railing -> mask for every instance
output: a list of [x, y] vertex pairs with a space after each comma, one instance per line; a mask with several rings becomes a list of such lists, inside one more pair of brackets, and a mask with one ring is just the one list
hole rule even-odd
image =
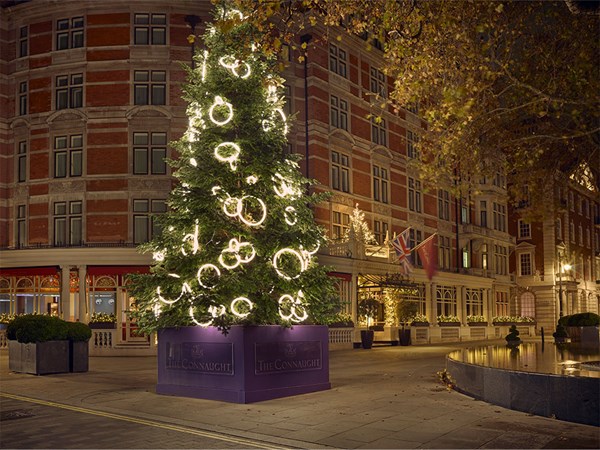
[[6, 335], [6, 330], [0, 330], [0, 350], [7, 349], [8, 347], [8, 341]]
[[350, 248], [349, 244], [344, 242], [345, 243], [335, 243], [329, 244], [325, 250], [326, 254], [333, 256], [343, 257], [350, 258], [352, 257], [352, 252]]
[[329, 328], [329, 350], [345, 349], [349, 349], [353, 348], [353, 342], [354, 328], [349, 327], [345, 328]]
[[131, 242], [118, 241], [120, 242], [84, 242], [77, 244], [38, 244], [23, 246], [18, 246], [0, 247], [0, 250], [26, 250], [41, 249], [64, 248], [135, 248], [139, 245]]

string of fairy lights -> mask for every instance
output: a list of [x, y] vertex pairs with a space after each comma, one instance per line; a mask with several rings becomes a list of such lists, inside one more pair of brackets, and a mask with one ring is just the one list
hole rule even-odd
[[[254, 260], [256, 251], [252, 243], [239, 238], [231, 238], [215, 261], [199, 265], [196, 274], [196, 281], [201, 289], [208, 290], [215, 288], [224, 271], [232, 271]], [[244, 296], [235, 297], [228, 305], [222, 304], [208, 307], [209, 320], [201, 321], [195, 315], [193, 280], [182, 281], [181, 290], [178, 296], [172, 299], [164, 296], [159, 285], [156, 289], [156, 300], [153, 313], [158, 317], [161, 313], [163, 305], [172, 305], [187, 298], [189, 302], [189, 315], [193, 323], [202, 327], [212, 326], [215, 318], [229, 313], [242, 319], [250, 315], [255, 306], [252, 300]], [[232, 196], [221, 186], [212, 186], [211, 194], [217, 198], [225, 215], [233, 220], [238, 220], [248, 227], [255, 228], [264, 225], [268, 215], [268, 208], [265, 200], [252, 195]], [[225, 98], [216, 94], [210, 107], [205, 113], [197, 102], [191, 102], [187, 109], [189, 121], [184, 138], [189, 142], [190, 150], [209, 121], [212, 126], [225, 127], [235, 116], [235, 107]], [[271, 258], [271, 263], [277, 275], [285, 280], [298, 279], [308, 268], [318, 248], [310, 251], [300, 247], [296, 249], [289, 247], [280, 248]], [[285, 293], [278, 298], [278, 309], [281, 320], [299, 323], [308, 318], [303, 291], [299, 290], [295, 293]], [[278, 87], [275, 80], [267, 80], [266, 98], [271, 107], [269, 118], [262, 121], [262, 131], [268, 132], [279, 127], [285, 135], [288, 131], [287, 118], [283, 110], [278, 107]], [[243, 149], [235, 142], [227, 141], [216, 145], [213, 154], [214, 158], [225, 165], [225, 170], [236, 171]], [[271, 180], [275, 195], [290, 202], [301, 197], [303, 191], [294, 181], [276, 172]], [[246, 79], [251, 75], [251, 66], [246, 62], [240, 61], [231, 55], [218, 58], [218, 64], [230, 72], [235, 78]], [[198, 254], [202, 249], [199, 239], [199, 226], [196, 222], [193, 232], [187, 233], [182, 237], [180, 247], [173, 249], [185, 257]], [[293, 205], [284, 208], [283, 219], [288, 226], [295, 226], [298, 221], [297, 212]], [[204, 51], [199, 69], [200, 77], [204, 83], [210, 66], [208, 51]], [[167, 249], [153, 253], [153, 260], [160, 262], [167, 258]], [[255, 174], [244, 179], [249, 186], [260, 180]], [[192, 156], [188, 163], [194, 167], [198, 167], [198, 161]], [[177, 273], [168, 273], [171, 278], [182, 279]], [[296, 162], [288, 161], [293, 169], [297, 168]]]

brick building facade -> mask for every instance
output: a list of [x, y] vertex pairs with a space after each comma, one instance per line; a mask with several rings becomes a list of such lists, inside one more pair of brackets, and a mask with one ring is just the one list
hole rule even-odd
[[[119, 325], [129, 327], [126, 311], [131, 303], [126, 287], [128, 273], [148, 270], [151, 257], [138, 253], [135, 247], [153, 236], [152, 215], [161, 213], [174, 180], [163, 158], [172, 156], [168, 143], [180, 137], [188, 125], [180, 87], [186, 76], [179, 63], [192, 64], [193, 45], [186, 39], [190, 33], [200, 34], [209, 15], [210, 1], [61, 1], [34, 0], [25, 2], [3, 1], [0, 28], [1, 99], [0, 124], [0, 312], [56, 312], [67, 319], [87, 321], [93, 312], [116, 312]], [[321, 262], [334, 268], [345, 310], [356, 318], [359, 299], [371, 296], [382, 302], [378, 320], [387, 332], [396, 324], [384, 301], [391, 295], [410, 299], [433, 326], [440, 314], [458, 316], [463, 326], [447, 331], [432, 326], [419, 334], [423, 342], [497, 336], [498, 331], [491, 326], [492, 317], [521, 314], [514, 264], [508, 261], [530, 241], [516, 241], [506, 199], [506, 179], [500, 174], [492, 180], [481, 180], [481, 194], [474, 198], [454, 199], [446, 189], [426, 190], [418, 176], [415, 131], [424, 124], [413, 107], [396, 111], [381, 102], [393, 84], [379, 69], [382, 55], [376, 41], [369, 50], [363, 38], [353, 35], [329, 42], [324, 29], [316, 27], [300, 38], [310, 44], [306, 60], [300, 62], [290, 50], [285, 72], [288, 113], [296, 113], [288, 150], [304, 155], [302, 171], [334, 194], [330, 202], [315, 207], [316, 219], [329, 231], [333, 244], [319, 252]], [[430, 281], [415, 256], [415, 269], [410, 277], [399, 276], [398, 263], [386, 240], [409, 227], [412, 246], [437, 233], [438, 273]], [[356, 204], [363, 212], [380, 245], [340, 241]], [[587, 253], [592, 275], [585, 302], [573, 303], [569, 310], [598, 310], [597, 253]], [[467, 316], [483, 316], [491, 325], [481, 333], [468, 330]], [[598, 192], [587, 193], [593, 216], [598, 217]], [[590, 231], [597, 252], [597, 227]], [[135, 340], [129, 333], [123, 333], [122, 341]], [[555, 295], [555, 280], [548, 289]]]

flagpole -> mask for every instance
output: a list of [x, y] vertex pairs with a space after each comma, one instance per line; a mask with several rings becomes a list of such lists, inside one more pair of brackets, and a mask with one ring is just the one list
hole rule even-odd
[[410, 249], [411, 253], [415, 250], [422, 246], [439, 233], [437, 232], [436, 232], [423, 241]]

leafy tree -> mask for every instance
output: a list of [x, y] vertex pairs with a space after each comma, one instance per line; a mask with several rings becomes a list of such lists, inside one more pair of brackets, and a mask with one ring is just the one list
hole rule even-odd
[[[204, 37], [205, 48], [197, 56], [195, 70], [189, 69], [184, 91], [188, 103], [189, 127], [183, 137], [174, 144], [180, 157], [169, 162], [178, 181], [168, 200], [169, 210], [156, 219], [163, 233], [142, 248], [153, 253], [155, 262], [150, 274], [135, 276], [132, 289], [137, 309], [133, 314], [143, 332], [152, 332], [159, 328], [187, 325], [216, 326], [224, 332], [233, 324], [273, 324], [290, 325], [301, 322], [324, 323], [335, 311], [336, 297], [325, 267], [318, 265], [314, 255], [325, 240], [324, 231], [315, 224], [310, 204], [324, 200], [324, 195], [306, 196], [305, 189], [311, 182], [300, 175], [296, 158], [285, 155], [286, 133], [290, 125], [283, 111], [282, 81], [273, 70], [274, 58], [265, 58], [256, 46], [252, 52], [241, 52], [245, 36], [253, 32], [252, 24], [242, 20], [224, 31], [209, 26]], [[215, 14], [221, 18], [239, 17], [239, 12], [217, 8]]]
[[[503, 171], [511, 175], [513, 200], [517, 202], [527, 199], [539, 207], [548, 206], [547, 181], [558, 173], [577, 179], [586, 173], [592, 175], [596, 188], [600, 188], [600, 90], [598, 72], [600, 32], [598, 9], [589, 2], [569, 1], [528, 1], [360, 0], [344, 1], [332, 0], [272, 1], [234, 0], [239, 8], [247, 12], [262, 34], [265, 52], [275, 52], [287, 41], [301, 51], [307, 44], [299, 44], [298, 36], [321, 24], [326, 25], [325, 39], [337, 39], [345, 32], [369, 37], [367, 47], [377, 41], [382, 44], [385, 72], [396, 81], [388, 98], [381, 98], [381, 111], [402, 113], [398, 108], [417, 105], [425, 126], [420, 132], [421, 175], [431, 186], [441, 182], [452, 185], [463, 193], [476, 191], [479, 179]], [[440, 177], [440, 167], [447, 174], [448, 178]]]

